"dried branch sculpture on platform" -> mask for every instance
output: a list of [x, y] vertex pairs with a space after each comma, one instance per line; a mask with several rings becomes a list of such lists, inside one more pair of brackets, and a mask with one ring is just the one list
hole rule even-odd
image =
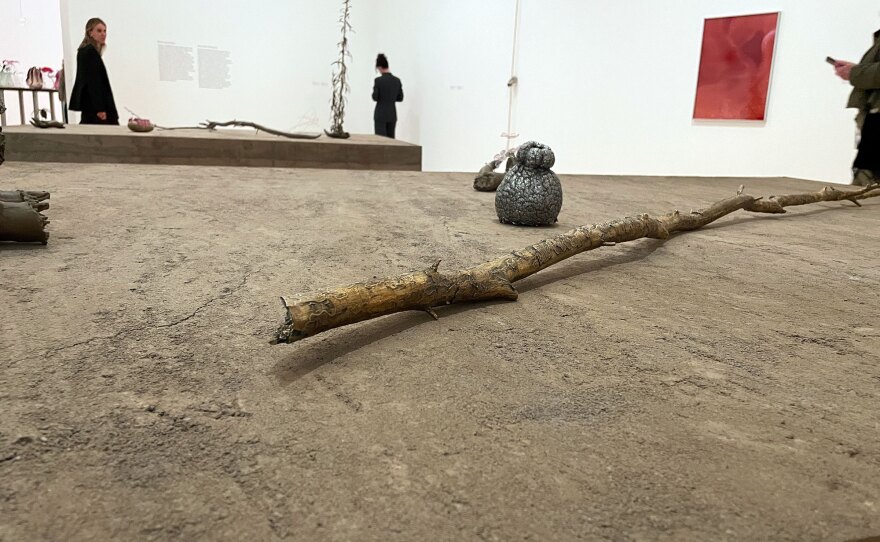
[[13, 190], [14, 191], [0, 191], [0, 241], [33, 242], [47, 243], [49, 235], [45, 230], [50, 221], [40, 212], [49, 208], [48, 200], [50, 196], [49, 192]]
[[46, 129], [50, 128], [65, 129], [65, 125], [59, 121], [53, 120], [46, 120], [34, 118], [29, 121], [31, 125], [37, 128]]
[[242, 121], [234, 120], [223, 122], [211, 121], [209, 120], [196, 126], [168, 127], [153, 125], [160, 130], [206, 129], [213, 132], [218, 127], [226, 127], [230, 126], [241, 127], [250, 127], [260, 131], [279, 136], [292, 139], [316, 139], [320, 137], [320, 133], [313, 134], [305, 133], [290, 133], [272, 129], [250, 121]]
[[30, 120], [30, 124], [35, 127], [43, 129], [50, 128], [55, 128], [64, 129], [65, 125], [59, 121], [53, 120], [48, 120], [48, 113], [45, 108], [38, 111], [40, 112], [34, 111], [32, 119]]
[[346, 60], [352, 59], [349, 49], [348, 34], [352, 29], [349, 21], [350, 15], [350, 0], [343, 0], [343, 5], [340, 16], [339, 22], [341, 26], [341, 39], [339, 43], [339, 58], [333, 62], [332, 83], [333, 94], [331, 100], [331, 129], [325, 132], [329, 137], [338, 138], [347, 138], [351, 135], [343, 129], [346, 99], [345, 95], [350, 91], [348, 79]]
[[734, 196], [717, 202], [704, 209], [683, 213], [676, 211], [660, 216], [640, 215], [594, 225], [582, 226], [491, 261], [466, 269], [448, 272], [439, 272], [439, 260], [426, 270], [370, 282], [358, 283], [309, 296], [298, 296], [291, 300], [281, 298], [286, 312], [284, 323], [277, 330], [272, 343], [291, 343], [327, 330], [393, 313], [411, 310], [425, 311], [438, 318], [431, 308], [455, 303], [499, 299], [515, 300], [518, 295], [513, 283], [579, 253], [597, 248], [644, 238], [665, 239], [673, 233], [695, 230], [738, 210], [762, 213], [785, 213], [785, 207], [822, 202], [850, 201], [860, 206], [859, 200], [880, 196], [880, 183], [857, 191], [842, 191], [829, 186], [817, 192], [778, 196], [756, 197], [743, 193], [743, 188]]

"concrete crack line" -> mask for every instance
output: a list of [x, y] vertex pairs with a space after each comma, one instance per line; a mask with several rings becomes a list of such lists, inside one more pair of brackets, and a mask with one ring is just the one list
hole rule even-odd
[[43, 357], [49, 357], [61, 351], [70, 349], [85, 345], [102, 340], [108, 340], [112, 341], [129, 334], [132, 334], [154, 328], [169, 328], [174, 327], [193, 318], [200, 312], [218, 300], [224, 299], [233, 295], [245, 286], [249, 278], [255, 272], [248, 272], [244, 276], [239, 284], [225, 293], [210, 299], [197, 308], [188, 315], [173, 322], [162, 324], [142, 326], [122, 330], [112, 335], [94, 337], [68, 345], [63, 346], [47, 350], [41, 353], [10, 361], [9, 367], [25, 361], [34, 360]]
[[244, 287], [252, 273], [248, 272], [242, 279], [239, 284], [225, 293], [208, 300], [188, 315], [171, 323], [159, 324], [153, 327], [160, 328], [168, 328], [176, 326], [191, 319], [210, 305], [217, 301], [231, 296]]

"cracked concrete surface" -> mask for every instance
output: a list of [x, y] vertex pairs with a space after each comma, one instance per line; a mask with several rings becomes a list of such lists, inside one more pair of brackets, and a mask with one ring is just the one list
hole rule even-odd
[[471, 174], [7, 163], [0, 170], [0, 187], [51, 190], [49, 246], [0, 246], [0, 540], [188, 539], [475, 540], [844, 540], [880, 534], [880, 331], [878, 306], [880, 203], [813, 205], [779, 216], [732, 215], [707, 228], [666, 240], [644, 240], [586, 253], [518, 283], [520, 300], [441, 308], [438, 322], [419, 311], [344, 327], [287, 347], [267, 344], [282, 316], [278, 297], [423, 268], [440, 258], [449, 267], [466, 267], [578, 225], [640, 213], [695, 208], [734, 193], [742, 181], [753, 195], [815, 190], [820, 184], [791, 180], [562, 177], [566, 198], [557, 227], [533, 229], [498, 224], [492, 194], [473, 191]]

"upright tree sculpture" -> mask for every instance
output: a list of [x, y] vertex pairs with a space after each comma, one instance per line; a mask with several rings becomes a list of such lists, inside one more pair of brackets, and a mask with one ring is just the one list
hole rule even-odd
[[333, 62], [332, 84], [333, 92], [331, 103], [332, 124], [330, 131], [324, 131], [329, 137], [338, 138], [348, 138], [350, 134], [344, 131], [343, 125], [345, 104], [346, 100], [345, 96], [350, 90], [347, 73], [346, 59], [351, 59], [348, 43], [348, 32], [352, 30], [349, 20], [350, 12], [350, 0], [343, 0], [343, 7], [341, 11], [340, 20], [342, 37], [339, 43], [339, 59]]

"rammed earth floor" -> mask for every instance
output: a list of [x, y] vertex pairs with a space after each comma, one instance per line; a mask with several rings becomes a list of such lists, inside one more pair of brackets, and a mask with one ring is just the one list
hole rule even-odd
[[439, 258], [442, 266], [467, 267], [580, 225], [646, 212], [689, 211], [734, 194], [741, 183], [754, 195], [815, 191], [822, 184], [788, 179], [723, 179], [562, 176], [565, 200], [557, 227], [517, 228], [497, 223], [492, 195], [471, 189], [473, 174], [167, 166], [7, 163], [0, 167], [0, 187], [52, 191], [49, 245], [0, 244], [0, 539], [420, 540], [482, 539], [843, 540], [880, 534], [880, 267], [880, 201], [818, 204], [791, 209], [787, 215], [733, 214], [703, 229], [663, 241], [643, 240], [584, 253], [518, 283], [519, 301], [454, 306], [439, 311], [439, 322], [420, 312], [398, 314], [326, 332], [292, 345], [268, 345], [283, 314], [278, 297], [426, 268]]

